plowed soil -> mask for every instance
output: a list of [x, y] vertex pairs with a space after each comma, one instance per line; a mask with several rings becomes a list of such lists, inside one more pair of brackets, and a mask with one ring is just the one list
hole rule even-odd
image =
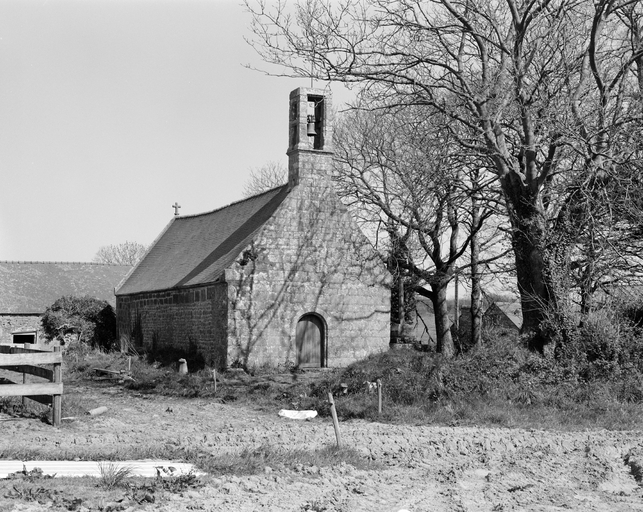
[[[643, 443], [641, 432], [611, 432], [605, 431], [559, 432], [532, 430], [391, 425], [361, 421], [343, 421], [340, 427], [343, 442], [382, 464], [382, 469], [366, 472], [345, 464], [332, 468], [300, 467], [286, 471], [267, 467], [261, 475], [208, 478], [204, 487], [170, 495], [158, 503], [126, 503], [119, 508], [79, 506], [73, 510], [254, 511], [474, 511], [643, 511], [643, 489], [640, 484]], [[215, 453], [236, 452], [268, 443], [274, 447], [314, 449], [335, 443], [332, 422], [326, 418], [303, 421], [283, 419], [274, 412], [266, 413], [214, 400], [172, 398], [128, 392], [117, 386], [70, 386], [66, 387], [66, 397], [81, 396], [96, 406], [108, 406], [107, 414], [66, 422], [59, 430], [36, 419], [18, 419], [0, 415], [1, 442], [20, 448], [37, 448], [52, 455], [75, 450], [103, 452], [111, 447], [122, 449], [162, 445], [185, 446]], [[0, 497], [0, 510], [51, 510], [52, 504], [15, 500], [6, 494]]]

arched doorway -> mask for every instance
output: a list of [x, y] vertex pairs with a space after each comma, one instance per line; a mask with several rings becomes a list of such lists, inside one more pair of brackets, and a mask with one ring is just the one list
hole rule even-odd
[[298, 321], [296, 329], [297, 365], [300, 367], [326, 367], [326, 362], [325, 329], [323, 320], [317, 314], [306, 314]]

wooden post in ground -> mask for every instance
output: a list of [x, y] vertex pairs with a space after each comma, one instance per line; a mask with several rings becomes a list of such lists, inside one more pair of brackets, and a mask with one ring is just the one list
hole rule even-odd
[[[26, 374], [24, 371], [22, 374], [22, 383], [23, 385], [26, 384], [27, 380]], [[24, 396], [21, 397], [22, 406], [24, 407], [26, 404], [26, 397]]]
[[[52, 422], [55, 427], [60, 427], [61, 417], [62, 395], [53, 395], [52, 400]], [[62, 364], [56, 363], [53, 367], [53, 383], [62, 383]], [[61, 348], [59, 346], [54, 347], [54, 352], [60, 352]]]
[[378, 399], [378, 414], [382, 414], [382, 386], [381, 379], [377, 379], [377, 383]]
[[334, 402], [332, 393], [330, 391], [328, 394], [333, 422], [336, 438], [337, 443], [337, 447], [340, 448], [341, 446], [341, 440], [340, 436], [338, 420]]

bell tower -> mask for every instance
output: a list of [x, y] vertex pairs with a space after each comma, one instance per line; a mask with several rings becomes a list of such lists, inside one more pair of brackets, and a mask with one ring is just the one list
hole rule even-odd
[[332, 161], [332, 103], [330, 93], [322, 89], [310, 88], [298, 88], [290, 93], [289, 104], [289, 144], [287, 154], [289, 158], [289, 178], [288, 183], [291, 188], [302, 182], [314, 182], [324, 177], [330, 177]]

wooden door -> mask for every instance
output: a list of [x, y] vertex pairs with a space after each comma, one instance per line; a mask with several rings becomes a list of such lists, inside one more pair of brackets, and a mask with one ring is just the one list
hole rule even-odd
[[298, 322], [296, 330], [297, 360], [298, 367], [321, 367], [325, 366], [325, 339], [324, 326], [322, 320], [316, 315], [309, 314], [303, 316]]

